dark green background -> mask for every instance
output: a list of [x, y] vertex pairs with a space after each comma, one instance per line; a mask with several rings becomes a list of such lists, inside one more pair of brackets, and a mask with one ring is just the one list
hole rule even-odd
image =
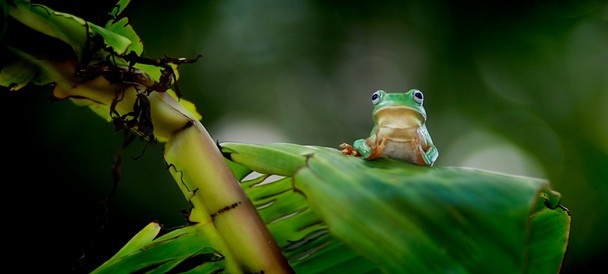
[[[262, 142], [285, 142], [331, 146], [367, 136], [372, 125], [370, 95], [374, 90], [403, 91], [416, 87], [425, 93], [429, 132], [440, 152], [436, 166], [470, 166], [515, 174], [547, 178], [563, 196], [563, 203], [572, 213], [571, 237], [562, 273], [600, 272], [607, 269], [608, 187], [608, 7], [606, 1], [492, 1], [469, 4], [458, 1], [265, 1], [133, 1], [125, 13], [142, 39], [147, 57], [191, 57], [204, 55], [197, 63], [182, 65], [180, 86], [185, 98], [194, 102], [203, 116], [203, 122], [213, 137], [222, 141]], [[85, 273], [102, 262], [149, 221], [158, 220], [168, 228], [185, 223], [180, 211], [189, 207], [163, 165], [161, 145], [148, 147], [140, 160], [131, 160], [145, 149], [142, 141], [128, 147], [123, 161], [123, 176], [113, 200], [105, 207], [100, 203], [112, 189], [111, 165], [124, 137], [95, 114], [68, 101], [49, 103], [50, 88], [12, 93], [0, 92], [0, 111], [4, 124], [5, 163], [3, 167], [5, 229], [12, 231], [32, 231], [25, 234], [28, 244], [19, 246], [16, 253], [33, 258], [56, 258], [48, 263], [24, 266]], [[50, 7], [102, 24], [114, 1], [45, 1]]]

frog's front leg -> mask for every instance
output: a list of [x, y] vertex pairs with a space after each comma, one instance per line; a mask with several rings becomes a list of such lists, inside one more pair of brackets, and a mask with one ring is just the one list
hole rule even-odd
[[353, 144], [353, 149], [357, 151], [360, 155], [362, 157], [368, 160], [370, 160], [382, 157], [382, 153], [385, 147], [387, 139], [384, 135], [380, 138], [377, 136], [373, 136], [367, 139], [360, 139], [356, 140]]
[[354, 142], [352, 146], [348, 144], [344, 143], [339, 146], [342, 148], [342, 153], [347, 155], [360, 156], [363, 158], [370, 160], [382, 157], [382, 153], [385, 147], [388, 137], [383, 136], [379, 139], [377, 135], [373, 135], [373, 136], [367, 139], [359, 139]]
[[362, 146], [364, 145], [367, 149], [367, 154], [362, 154], [366, 159], [370, 160], [378, 158], [383, 157], [383, 152], [387, 142], [388, 138], [385, 136], [380, 137], [380, 139], [376, 134], [375, 138], [371, 138], [363, 142]]
[[429, 166], [429, 167], [433, 165], [435, 161], [438, 157], [438, 152], [437, 148], [433, 145], [432, 145], [425, 151], [420, 145], [419, 150], [419, 152], [421, 155], [424, 161], [425, 165]]
[[431, 139], [427, 132], [423, 129], [419, 129], [418, 132], [419, 133], [416, 138], [412, 138], [411, 142], [415, 152], [417, 161], [415, 162], [420, 165], [432, 166], [438, 157], [438, 150], [433, 144]]
[[364, 158], [368, 158], [372, 151], [371, 147], [367, 145], [366, 140], [364, 139], [359, 139], [354, 142], [352, 146], [348, 144], [344, 143], [340, 145], [340, 148], [343, 148], [342, 153], [348, 155], [356, 156], [360, 156]]
[[341, 152], [346, 155], [357, 156], [361, 156], [361, 155], [354, 147], [349, 144], [345, 143], [343, 143], [338, 147], [342, 148], [342, 150]]

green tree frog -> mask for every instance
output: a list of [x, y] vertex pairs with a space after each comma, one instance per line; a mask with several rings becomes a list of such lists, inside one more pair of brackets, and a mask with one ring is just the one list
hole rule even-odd
[[427, 116], [423, 104], [424, 96], [422, 92], [416, 89], [412, 89], [404, 93], [388, 93], [382, 90], [374, 92], [371, 99], [374, 106], [372, 113], [374, 124], [370, 137], [366, 139], [358, 139], [351, 145], [344, 143], [340, 145], [343, 154], [358, 156], [368, 160], [384, 157], [398, 159], [425, 166], [432, 166], [438, 156], [438, 150], [434, 145], [425, 124]]

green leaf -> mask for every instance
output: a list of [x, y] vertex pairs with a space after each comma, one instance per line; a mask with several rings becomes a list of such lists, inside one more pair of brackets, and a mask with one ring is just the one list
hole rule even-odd
[[113, 9], [110, 13], [111, 16], [116, 17], [120, 15], [126, 8], [127, 6], [130, 2], [130, 0], [119, 0], [117, 4], [115, 5]]
[[[555, 273], [559, 271], [567, 243], [570, 217], [561, 207], [557, 207], [560, 195], [550, 189], [549, 183], [544, 180], [463, 168], [427, 168], [389, 159], [370, 161], [343, 155], [335, 149], [287, 144], [253, 145], [225, 143], [223, 151], [239, 164], [265, 174], [285, 174], [287, 169], [294, 172], [273, 183], [256, 182], [243, 184], [284, 251], [293, 242], [303, 241], [325, 229], [328, 233], [313, 239], [318, 243], [297, 250], [302, 253], [308, 250], [312, 256], [298, 260], [288, 257], [296, 270], [301, 266], [310, 270], [331, 268], [337, 257], [345, 256], [342, 252], [356, 251], [355, 255], [364, 258], [360, 262], [371, 262], [362, 272], [366, 272], [375, 266], [388, 273]], [[340, 252], [320, 253], [335, 246], [341, 246]], [[276, 188], [264, 194], [263, 188]]]
[[104, 28], [89, 23], [94, 31], [102, 36], [106, 44], [112, 48], [118, 55], [123, 55], [132, 52], [139, 56], [143, 53], [144, 46], [139, 36], [130, 24], [127, 17], [118, 18], [121, 12], [125, 10], [130, 1], [131, 0], [119, 0], [110, 13], [110, 15], [115, 18], [110, 20], [106, 23]]
[[48, 36], [54, 37], [70, 45], [79, 59], [82, 57], [86, 42], [89, 37], [87, 22], [81, 18], [70, 14], [55, 11], [43, 5], [34, 4], [24, 1], [15, 1], [15, 6], [10, 6], [10, 15], [25, 25]]
[[[144, 271], [147, 273], [166, 273], [170, 271], [181, 272], [191, 271], [195, 273], [215, 273], [225, 268], [225, 261], [223, 256], [215, 249], [211, 248], [214, 237], [209, 232], [213, 230], [211, 222], [206, 224], [198, 224], [176, 229], [152, 241], [148, 241], [151, 234], [149, 226], [143, 229], [134, 239], [140, 238], [144, 238], [145, 241], [131, 240], [118, 254], [119, 258], [109, 260], [91, 273], [134, 273]], [[137, 243], [130, 247], [133, 241]], [[142, 246], [141, 244], [147, 242], [147, 244]]]
[[[223, 152], [230, 157], [231, 160], [238, 163], [246, 163], [245, 165], [256, 171], [267, 174], [272, 174], [288, 176], [293, 174], [300, 168], [305, 165], [305, 154], [298, 154], [298, 151], [289, 151], [288, 148], [283, 147], [283, 149], [275, 149], [271, 146], [267, 147], [262, 153], [258, 153], [259, 149], [258, 147], [246, 144], [233, 143], [229, 146], [224, 146]], [[273, 165], [269, 165], [266, 163], [273, 163]]]
[[8, 1], [2, 0], [4, 1], [0, 1], [0, 14], [2, 17], [0, 20], [2, 20], [2, 24], [0, 26], [0, 41], [3, 40], [8, 24], [9, 12]]
[[38, 68], [34, 64], [30, 63], [27, 59], [19, 59], [11, 63], [0, 69], [0, 85], [2, 86], [9, 87], [11, 91], [20, 89], [27, 85], [29, 82], [34, 80], [38, 72]]
[[131, 44], [131, 40], [110, 30], [101, 27], [91, 23], [89, 23], [90, 28], [96, 33], [102, 36], [106, 45], [112, 48], [116, 53], [120, 55], [125, 53]]
[[52, 78], [54, 77], [49, 75], [54, 73], [50, 71], [45, 62], [37, 58], [17, 49], [8, 47], [6, 50], [7, 55], [11, 55], [15, 60], [3, 67], [0, 71], [0, 85], [8, 87], [13, 91], [21, 89], [29, 83], [32, 83], [38, 85], [42, 85], [49, 84], [53, 82]]
[[[389, 159], [370, 161], [344, 155], [332, 148], [286, 144], [253, 145], [237, 143], [222, 143], [221, 147], [236, 175], [296, 273], [379, 273], [559, 273], [568, 240], [570, 215], [559, 203], [560, 194], [550, 189], [549, 183], [542, 179], [514, 176], [467, 168], [427, 168]], [[214, 247], [213, 234], [207, 225], [198, 224], [175, 230], [134, 251], [120, 259], [100, 268], [99, 272], [120, 270], [161, 272], [174, 271], [187, 266], [196, 273], [210, 273], [224, 267], [225, 259]]]
[[121, 36], [123, 38], [128, 39], [129, 43], [125, 45], [129, 48], [125, 48], [121, 50], [117, 50], [117, 53], [122, 54], [132, 52], [130, 51], [134, 52], [138, 55], [142, 55], [144, 47], [142, 42], [140, 38], [130, 24], [128, 18], [124, 17], [117, 21], [112, 20], [108, 21], [105, 27], [106, 30], [114, 33]]
[[568, 211], [562, 207], [555, 210], [545, 209], [540, 210], [532, 219], [530, 235], [530, 244], [529, 261], [536, 263], [527, 266], [528, 273], [559, 273], [561, 264], [556, 263], [561, 261], [566, 251], [566, 245], [561, 243], [566, 243], [568, 239], [570, 227], [570, 216]]
[[[119, 20], [110, 20], [104, 28], [88, 22], [81, 18], [70, 14], [55, 11], [46, 6], [37, 4], [31, 4], [25, 1], [15, 1], [15, 6], [10, 8], [10, 15], [22, 23], [31, 28], [49, 36], [57, 38], [71, 46], [79, 60], [83, 55], [89, 38], [90, 32], [96, 33], [103, 37], [105, 44], [113, 49], [117, 54], [121, 55], [132, 51], [140, 55], [143, 51], [143, 45], [139, 37], [129, 24], [127, 18], [122, 18]], [[130, 1], [120, 1], [113, 10], [112, 15], [116, 16], [127, 6]]]
[[119, 260], [135, 252], [139, 249], [144, 247], [148, 244], [152, 242], [153, 240], [158, 234], [161, 228], [159, 224], [155, 222], [152, 222], [145, 227], [139, 232], [124, 246], [109, 260], [104, 263], [101, 267], [102, 268], [106, 265], [110, 265]]
[[247, 194], [252, 200], [276, 241], [283, 251], [293, 269], [298, 273], [378, 273], [379, 267], [360, 255], [344, 243], [332, 235], [319, 215], [313, 211], [305, 197], [293, 189], [293, 178], [273, 175], [259, 175], [251, 179], [243, 180], [242, 184]]

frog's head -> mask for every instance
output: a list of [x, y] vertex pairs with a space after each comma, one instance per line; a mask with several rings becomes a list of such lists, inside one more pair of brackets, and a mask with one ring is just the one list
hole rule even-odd
[[399, 118], [409, 120], [415, 120], [419, 124], [424, 124], [426, 120], [426, 113], [423, 106], [424, 96], [422, 92], [416, 89], [412, 89], [404, 93], [388, 93], [382, 90], [378, 90], [372, 94], [372, 103], [374, 104], [373, 115], [375, 121], [383, 120], [381, 118], [393, 117], [389, 120], [395, 122], [393, 118]]

